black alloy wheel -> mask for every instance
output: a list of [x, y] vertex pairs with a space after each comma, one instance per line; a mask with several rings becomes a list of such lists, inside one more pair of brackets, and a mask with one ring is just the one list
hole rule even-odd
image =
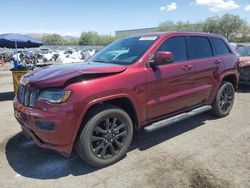
[[235, 89], [231, 82], [225, 81], [224, 81], [219, 89], [215, 98], [212, 104], [212, 110], [213, 114], [217, 116], [218, 117], [224, 117], [228, 115], [229, 115], [230, 112], [234, 103], [235, 93]]
[[219, 107], [221, 112], [223, 113], [227, 113], [230, 108], [231, 108], [233, 104], [234, 94], [234, 89], [233, 91], [232, 87], [228, 87], [228, 86], [226, 87], [222, 90], [219, 102]]
[[106, 159], [114, 157], [122, 148], [124, 145], [126, 141], [128, 132], [126, 123], [123, 120], [116, 117], [110, 117], [112, 118], [107, 118], [100, 123], [96, 126], [92, 133], [91, 140], [91, 148], [96, 157], [103, 159]]
[[102, 167], [110, 165], [114, 163], [123, 158], [127, 151], [132, 140], [133, 134], [133, 123], [129, 115], [122, 108], [112, 105], [105, 104], [92, 109], [88, 115], [88, 117], [84, 124], [79, 136], [76, 147], [78, 153], [81, 158], [88, 164], [95, 167]]

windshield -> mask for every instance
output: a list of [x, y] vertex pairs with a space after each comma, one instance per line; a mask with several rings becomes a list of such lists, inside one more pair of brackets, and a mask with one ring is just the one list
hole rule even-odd
[[244, 47], [240, 47], [237, 51], [237, 53], [240, 54], [238, 55], [242, 57], [245, 56], [250, 56], [250, 46], [242, 46]]
[[152, 36], [148, 37], [133, 37], [117, 40], [119, 41], [114, 42], [103, 49], [96, 54], [87, 61], [89, 61], [120, 64], [127, 65], [128, 65], [133, 63], [141, 57], [150, 46], [154, 43], [157, 38], [156, 36]]

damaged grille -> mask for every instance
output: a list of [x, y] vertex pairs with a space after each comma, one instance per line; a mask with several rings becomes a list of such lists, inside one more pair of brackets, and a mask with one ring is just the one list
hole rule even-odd
[[33, 107], [36, 99], [38, 98], [39, 90], [26, 87], [22, 85], [20, 85], [18, 91], [17, 98], [20, 103], [25, 106]]

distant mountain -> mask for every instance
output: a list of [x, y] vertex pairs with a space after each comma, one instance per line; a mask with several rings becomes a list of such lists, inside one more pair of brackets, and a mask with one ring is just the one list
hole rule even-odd
[[40, 39], [40, 40], [45, 36], [49, 35], [50, 34], [40, 33], [27, 33], [28, 36], [38, 39]]
[[[26, 34], [32, 37], [40, 40], [45, 36], [51, 35], [52, 34], [44, 33], [28, 33]], [[63, 39], [67, 40], [78, 39], [79, 37], [68, 35], [62, 36], [63, 38]]]

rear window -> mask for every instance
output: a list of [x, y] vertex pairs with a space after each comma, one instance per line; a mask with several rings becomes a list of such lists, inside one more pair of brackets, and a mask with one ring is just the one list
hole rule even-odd
[[210, 38], [211, 43], [212, 43], [214, 55], [216, 56], [229, 54], [230, 52], [227, 46], [223, 40], [214, 38]]
[[190, 58], [193, 59], [197, 59], [211, 57], [212, 55], [212, 51], [211, 46], [207, 37], [190, 37], [190, 53], [191, 51]]
[[168, 39], [159, 47], [158, 51], [165, 51], [172, 52], [174, 57], [174, 62], [186, 61], [187, 59], [187, 51], [186, 46], [185, 37], [173, 37]]

